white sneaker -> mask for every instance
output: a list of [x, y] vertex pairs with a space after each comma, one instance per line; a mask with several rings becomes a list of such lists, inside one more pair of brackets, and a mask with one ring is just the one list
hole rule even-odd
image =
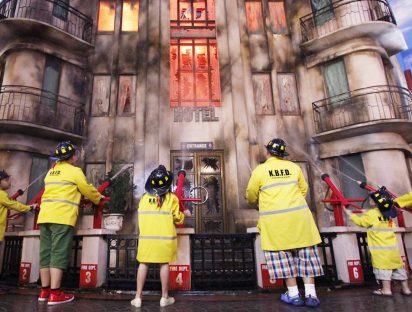
[[140, 308], [142, 304], [142, 299], [140, 298], [135, 298], [131, 301], [131, 305], [135, 307]]
[[166, 298], [162, 297], [160, 301], [160, 306], [163, 307], [164, 307], [174, 304], [175, 300], [173, 297], [170, 297]]

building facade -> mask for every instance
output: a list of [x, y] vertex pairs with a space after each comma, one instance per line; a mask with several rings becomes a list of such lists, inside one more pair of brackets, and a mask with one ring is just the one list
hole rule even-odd
[[[302, 167], [310, 186], [308, 201], [320, 227], [334, 226], [333, 213], [321, 203], [327, 188], [319, 176], [327, 172], [348, 197], [366, 197], [354, 180], [367, 180], [375, 184], [385, 185], [395, 193], [402, 194], [411, 190], [412, 96], [394, 55], [407, 47], [387, 1], [277, 0], [114, 0], [90, 1], [68, 0], [2, 0], [0, 6], [0, 168], [7, 168], [13, 177], [13, 189], [23, 188], [48, 169], [50, 156], [59, 140], [70, 140], [82, 148], [81, 165], [92, 182], [98, 186], [106, 172], [125, 164], [133, 165], [133, 181], [137, 188], [126, 204], [127, 218], [122, 233], [137, 233], [135, 207], [144, 190], [145, 178], [159, 164], [164, 164], [176, 174], [182, 169], [186, 172], [186, 196], [191, 187], [200, 185], [208, 190], [209, 200], [201, 206], [188, 205], [194, 216], [186, 221], [198, 233], [237, 233], [257, 224], [257, 212], [246, 204], [244, 194], [251, 170], [265, 158], [264, 144], [274, 137], [285, 138], [290, 158]], [[14, 224], [28, 230], [33, 227], [33, 216], [27, 216]], [[29, 199], [41, 189], [41, 181], [30, 187], [22, 199]], [[406, 226], [412, 226], [412, 217], [405, 214]], [[81, 222], [79, 228], [88, 226]]]

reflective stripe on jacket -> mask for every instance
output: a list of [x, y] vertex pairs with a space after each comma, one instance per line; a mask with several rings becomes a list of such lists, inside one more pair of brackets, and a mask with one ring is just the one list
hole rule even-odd
[[38, 219], [38, 223], [51, 223], [75, 226], [77, 219], [80, 200], [82, 194], [96, 204], [100, 201], [101, 195], [94, 186], [88, 183], [86, 177], [81, 169], [66, 162], [58, 162], [53, 168], [49, 170], [45, 178], [45, 189], [41, 201], [41, 207]]
[[393, 200], [402, 208], [407, 207], [412, 207], [412, 192], [409, 193], [399, 197]]
[[368, 247], [371, 253], [372, 259], [372, 264], [374, 268], [383, 269], [394, 269], [403, 268], [403, 262], [400, 253], [393, 223], [383, 217], [378, 208], [374, 208], [367, 211], [364, 215], [360, 216], [353, 214], [350, 215], [350, 219], [357, 225], [367, 228]]
[[27, 212], [30, 210], [30, 206], [22, 204], [20, 202], [10, 199], [8, 195], [4, 190], [0, 190], [0, 241], [4, 241], [4, 236], [6, 229], [7, 219], [7, 215], [8, 209], [13, 210], [15, 210], [21, 212]]
[[144, 194], [140, 200], [138, 211], [139, 237], [137, 259], [139, 262], [148, 263], [168, 263], [176, 260], [177, 250], [177, 237], [175, 224], [183, 224], [184, 218], [184, 214], [179, 211], [179, 201], [175, 194], [168, 192], [165, 196], [162, 206], [158, 207], [157, 201], [156, 197], [149, 194]]
[[306, 202], [305, 198], [308, 187], [300, 167], [292, 162], [275, 157], [270, 157], [266, 162], [260, 165], [253, 171], [246, 190], [246, 198], [249, 204], [258, 204], [259, 210], [259, 219], [258, 226], [261, 236], [262, 250], [284, 250], [307, 247], [315, 245], [321, 242], [320, 236], [312, 214]]

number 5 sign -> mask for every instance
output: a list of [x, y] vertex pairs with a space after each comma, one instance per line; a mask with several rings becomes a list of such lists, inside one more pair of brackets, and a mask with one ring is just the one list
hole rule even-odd
[[349, 279], [350, 283], [362, 283], [364, 280], [362, 267], [360, 261], [361, 260], [348, 260], [347, 263], [348, 271], [349, 275]]
[[80, 288], [95, 288], [97, 284], [97, 269], [98, 265], [96, 264], [82, 264], [80, 270]]
[[169, 290], [190, 290], [191, 288], [191, 270], [189, 265], [170, 265], [169, 268]]

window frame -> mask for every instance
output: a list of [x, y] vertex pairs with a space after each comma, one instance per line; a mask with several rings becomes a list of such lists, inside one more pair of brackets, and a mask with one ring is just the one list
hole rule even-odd
[[[121, 4], [121, 15], [120, 20], [121, 18], [120, 25], [120, 32], [123, 33], [136, 33], [138, 32], [140, 27], [139, 28], [140, 16], [140, 11], [141, 5], [140, 0], [136, 0], [136, 1], [138, 4], [137, 21], [137, 30], [123, 30], [123, 18], [124, 18], [123, 14], [123, 10], [125, 2], [126, 1], [122, 1]], [[129, 0], [129, 2], [133, 1], [134, 0]]]
[[[99, 0], [98, 3], [97, 15], [96, 24], [96, 33], [99, 34], [112, 34], [115, 32], [116, 28], [116, 22], [117, 0]], [[109, 2], [114, 3], [115, 7], [114, 11], [113, 26], [113, 30], [99, 30], [100, 11], [100, 4], [103, 2]]]
[[53, 0], [53, 5], [52, 14], [54, 17], [67, 22], [70, 8], [70, 0]]
[[[42, 105], [46, 105], [48, 106], [55, 111], [57, 110], [58, 99], [59, 95], [60, 83], [62, 71], [62, 61], [58, 58], [53, 55], [46, 55], [45, 58], [45, 63], [43, 73], [40, 102]], [[53, 64], [56, 64], [58, 68], [57, 73], [58, 71], [57, 79], [57, 83], [55, 92], [45, 89], [45, 82], [47, 78], [45, 78], [50, 76], [51, 75], [46, 75], [47, 65], [47, 64], [52, 62], [56, 62]], [[47, 92], [55, 96], [55, 98], [53, 99], [46, 99], [44, 94]], [[53, 101], [53, 103], [50, 102]]]
[[[345, 100], [346, 99], [350, 98], [350, 88], [348, 78], [345, 61], [344, 57], [339, 57], [323, 64], [322, 69], [322, 74], [324, 82], [325, 94], [328, 96], [326, 97], [328, 100], [328, 104], [335, 104], [336, 102], [340, 102]], [[347, 91], [339, 94], [334, 95], [330, 95], [327, 81], [325, 73], [326, 71], [326, 67], [339, 62], [341, 62], [343, 66]], [[335, 98], [333, 99], [330, 98]]]
[[[287, 11], [286, 6], [286, 1], [282, 0], [265, 0], [265, 6], [266, 4], [264, 15], [266, 15], [265, 18], [267, 29], [269, 29], [271, 33], [279, 35], [287, 35], [290, 33], [287, 15], [286, 13]], [[283, 4], [283, 8], [285, 19], [285, 30], [283, 31], [275, 31], [275, 30], [272, 26], [273, 19], [272, 18], [269, 8], [269, 3], [271, 2], [282, 2]]]

